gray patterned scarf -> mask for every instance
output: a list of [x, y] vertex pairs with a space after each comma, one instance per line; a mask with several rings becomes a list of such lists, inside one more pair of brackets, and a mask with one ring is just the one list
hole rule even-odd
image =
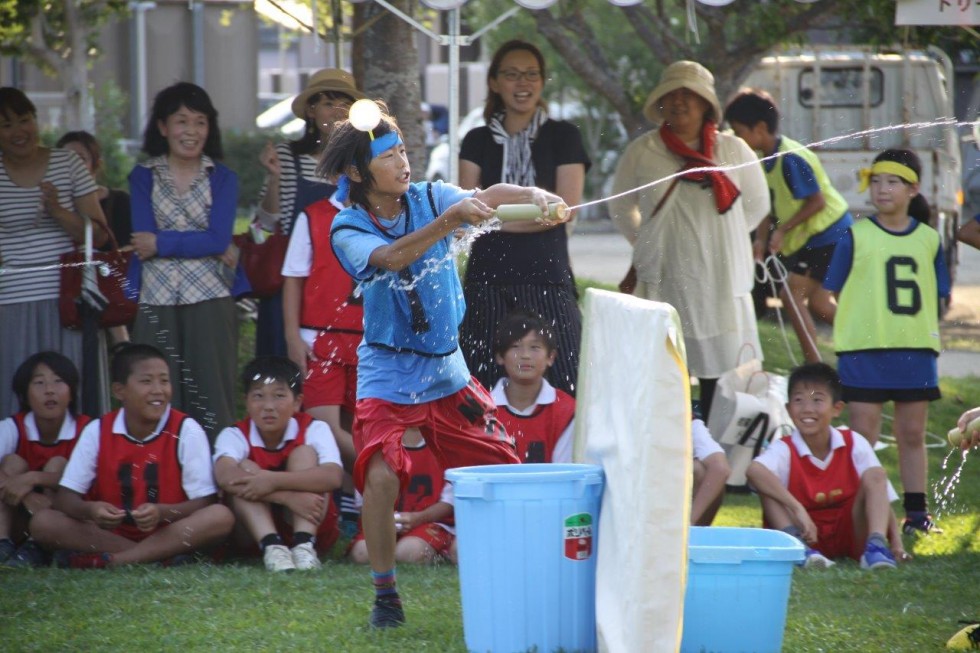
[[505, 114], [501, 112], [496, 113], [491, 119], [489, 126], [494, 141], [503, 147], [502, 171], [501, 182], [527, 186], [535, 186], [535, 171], [533, 165], [531, 147], [535, 140], [539, 129], [548, 119], [547, 113], [539, 106], [529, 124], [521, 131], [513, 135], [508, 134], [503, 125]]

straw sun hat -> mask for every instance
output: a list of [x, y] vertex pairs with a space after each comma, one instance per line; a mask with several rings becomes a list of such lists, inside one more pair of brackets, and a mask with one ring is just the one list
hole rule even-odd
[[659, 83], [649, 95], [643, 109], [644, 116], [653, 123], [663, 123], [663, 117], [659, 107], [659, 102], [663, 96], [679, 88], [685, 88], [695, 93], [707, 101], [711, 106], [714, 113], [713, 120], [719, 121], [722, 115], [720, 104], [715, 92], [714, 79], [712, 73], [699, 63], [691, 61], [679, 61], [669, 65], [663, 72]]
[[339, 69], [328, 68], [318, 71], [309, 78], [306, 88], [296, 96], [292, 103], [291, 107], [294, 114], [301, 119], [306, 119], [306, 108], [310, 98], [320, 92], [333, 92], [345, 94], [356, 100], [366, 98], [364, 94], [356, 88], [354, 78], [349, 72]]

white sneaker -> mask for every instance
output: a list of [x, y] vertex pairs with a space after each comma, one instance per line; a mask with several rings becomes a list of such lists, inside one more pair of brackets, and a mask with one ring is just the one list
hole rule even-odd
[[821, 569], [826, 569], [835, 565], [836, 563], [819, 552], [813, 549], [808, 548], [806, 552], [806, 557], [804, 563], [804, 568]]
[[290, 571], [296, 569], [292, 554], [286, 546], [282, 545], [270, 545], [265, 548], [263, 558], [266, 569], [273, 572], [281, 572]]
[[292, 561], [296, 570], [312, 570], [321, 568], [321, 564], [316, 551], [312, 542], [307, 542], [296, 546], [291, 549]]

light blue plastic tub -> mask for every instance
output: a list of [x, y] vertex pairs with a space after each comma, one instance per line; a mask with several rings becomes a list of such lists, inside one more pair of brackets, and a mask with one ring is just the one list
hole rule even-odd
[[478, 652], [513, 653], [535, 650], [539, 653], [593, 651], [596, 647], [595, 610], [595, 574], [599, 508], [604, 479], [601, 467], [593, 465], [565, 464], [526, 464], [470, 467], [448, 470], [446, 476], [454, 485], [456, 522], [464, 632], [467, 649]]
[[688, 580], [684, 608], [684, 623], [681, 653], [777, 653], [781, 650], [793, 570], [796, 563], [804, 559], [804, 547], [799, 540], [783, 532], [754, 528], [692, 527], [690, 531]]

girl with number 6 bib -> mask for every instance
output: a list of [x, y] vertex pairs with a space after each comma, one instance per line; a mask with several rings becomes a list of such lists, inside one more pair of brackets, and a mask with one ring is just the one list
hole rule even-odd
[[939, 533], [926, 506], [927, 468], [925, 437], [928, 402], [939, 399], [937, 360], [940, 350], [938, 323], [940, 298], [949, 297], [951, 283], [944, 259], [939, 234], [927, 224], [930, 206], [918, 190], [922, 164], [912, 151], [888, 149], [876, 157], [871, 168], [860, 171], [861, 189], [870, 188], [870, 198], [878, 214], [855, 223], [836, 248], [823, 286], [837, 295], [838, 311], [833, 329], [844, 400], [849, 403], [852, 429], [863, 434], [875, 445], [880, 433], [883, 403], [895, 402], [893, 433], [898, 447], [906, 517], [902, 529], [907, 533]]

